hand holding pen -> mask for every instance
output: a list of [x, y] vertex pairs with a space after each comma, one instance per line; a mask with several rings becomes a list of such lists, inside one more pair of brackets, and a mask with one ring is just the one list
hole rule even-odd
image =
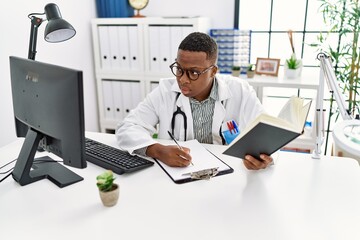
[[[178, 148], [179, 149], [183, 151], [185, 150], [179, 145], [180, 144], [176, 141], [175, 137], [171, 134], [172, 133], [168, 131], [168, 133], [172, 140], [174, 141]], [[183, 159], [187, 159], [183, 157], [184, 156], [180, 154], [179, 156], [183, 158]], [[194, 165], [191, 161], [190, 159], [191, 166], [192, 165]]]

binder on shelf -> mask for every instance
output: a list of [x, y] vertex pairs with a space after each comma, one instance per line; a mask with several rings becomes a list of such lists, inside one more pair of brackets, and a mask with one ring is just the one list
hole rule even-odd
[[157, 81], [151, 81], [150, 84], [150, 91], [154, 90], [157, 86], [158, 88], [159, 82]]
[[114, 111], [113, 92], [113, 85], [112, 81], [108, 80], [103, 80], [102, 83], [103, 104], [104, 110], [104, 115], [106, 119], [114, 119], [115, 115]]
[[186, 167], [170, 167], [164, 163], [158, 160], [155, 160], [165, 172], [174, 182], [178, 184], [199, 180], [208, 180], [213, 177], [231, 173], [234, 171], [232, 168], [208, 150], [201, 144], [196, 140], [188, 140], [190, 141], [181, 142], [179, 141], [180, 146], [190, 148], [190, 153], [192, 157], [192, 161], [193, 165], [190, 165]]
[[110, 54], [110, 46], [108, 30], [108, 26], [100, 26], [98, 27], [99, 37], [99, 41], [101, 64], [101, 68], [104, 69], [111, 69]]
[[128, 32], [128, 27], [126, 26], [117, 26], [117, 30], [118, 36], [117, 40], [118, 40], [120, 64], [120, 69], [123, 70], [130, 70], [130, 46], [129, 48], [130, 42]]
[[112, 81], [112, 88], [113, 94], [112, 94], [114, 106], [114, 113], [115, 119], [119, 120], [124, 118], [124, 107], [122, 91], [122, 86], [121, 81], [114, 80], [116, 81]]
[[130, 64], [130, 68], [132, 71], [136, 70], [140, 70], [139, 52], [138, 47], [138, 31], [137, 26], [129, 26], [127, 27], [128, 31], [128, 37], [129, 55], [130, 59], [129, 60]]
[[177, 55], [177, 51], [180, 43], [184, 37], [183, 32], [183, 27], [181, 26], [174, 26], [170, 27], [170, 45], [171, 43], [170, 50], [170, 63], [169, 65], [176, 61]]
[[159, 58], [160, 58], [159, 54], [160, 54], [159, 34], [159, 28], [156, 26], [149, 26], [149, 53], [150, 71], [153, 72], [160, 72], [160, 63]]
[[170, 61], [171, 57], [171, 46], [170, 31], [170, 27], [166, 26], [159, 26], [159, 45], [160, 45], [159, 49], [160, 55], [159, 53], [160, 59], [160, 71], [163, 72], [169, 72], [169, 66], [172, 62]]
[[142, 101], [142, 96], [141, 85], [140, 81], [134, 81], [130, 82], [131, 91], [132, 95], [130, 109], [132, 109], [136, 108], [138, 104]]
[[106, 16], [106, 0], [96, 0], [96, 2], [97, 16], [100, 18], [102, 18]]
[[120, 58], [119, 53], [118, 34], [118, 27], [116, 26], [109, 26], [108, 29], [108, 35], [110, 46], [110, 61], [111, 69], [116, 70], [120, 69]]
[[134, 11], [132, 7], [129, 5], [128, 0], [96, 0], [97, 16], [100, 18], [104, 18], [125, 17], [131, 17], [134, 15]]

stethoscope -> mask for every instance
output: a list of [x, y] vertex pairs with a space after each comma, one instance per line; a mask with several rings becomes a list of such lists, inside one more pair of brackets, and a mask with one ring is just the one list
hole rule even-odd
[[[176, 117], [179, 113], [183, 118], [184, 124], [184, 141], [188, 140], [187, 139], [187, 117], [185, 113], [185, 111], [184, 113], [178, 105], [177, 108], [175, 112], [173, 114], [171, 122], [171, 132], [174, 137], [174, 132]], [[225, 145], [225, 140], [221, 133], [221, 126], [219, 130], [219, 135], [221, 136], [222, 140], [222, 144]], [[180, 93], [179, 91], [175, 99], [175, 104], [176, 104], [178, 97], [179, 99]], [[223, 102], [222, 100], [222, 104], [224, 104]]]
[[[175, 112], [173, 114], [171, 122], [171, 128], [172, 134], [174, 137], [174, 132], [176, 117], [179, 113], [183, 118], [184, 124], [184, 141], [188, 140], [187, 139], [187, 117], [185, 113], [183, 112], [179, 106], [177, 106], [177, 108]], [[175, 105], [178, 99], [180, 95], [180, 92], [178, 92], [175, 101]]]

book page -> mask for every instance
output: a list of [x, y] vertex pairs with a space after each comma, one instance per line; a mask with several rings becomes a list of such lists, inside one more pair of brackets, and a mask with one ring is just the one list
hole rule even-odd
[[171, 167], [160, 161], [157, 161], [171, 177], [175, 180], [188, 179], [190, 176], [186, 174], [193, 172], [218, 167], [218, 171], [227, 170], [231, 168], [228, 166], [210, 152], [196, 140], [190, 140], [183, 142], [179, 141], [180, 146], [186, 147], [190, 149], [190, 154], [192, 157], [192, 161], [193, 165], [190, 165], [186, 167]]
[[237, 141], [243, 137], [260, 123], [264, 123], [273, 126], [283, 129], [298, 133], [300, 134], [303, 130], [308, 113], [310, 109], [311, 101], [303, 107], [304, 101], [301, 97], [292, 96], [285, 104], [277, 117], [271, 115], [265, 114], [260, 114], [256, 119], [246, 126], [244, 130], [233, 140], [229, 146], [232, 146]]
[[302, 109], [303, 104], [303, 100], [299, 98], [292, 96], [286, 103], [283, 107], [278, 115], [278, 117], [285, 120], [289, 122], [296, 123], [298, 122], [298, 119], [300, 111], [300, 106]]
[[241, 132], [238, 137], [237, 137], [231, 142], [233, 143], [238, 139], [239, 139], [244, 135], [252, 130], [255, 126], [261, 122], [266, 123], [266, 124], [281, 128], [296, 132], [297, 128], [295, 125], [288, 121], [284, 119], [272, 116], [273, 115], [264, 114], [260, 114], [255, 120], [245, 127], [246, 128], [242, 131]]
[[311, 101], [305, 105], [304, 104], [304, 99], [298, 97], [292, 96], [287, 102], [281, 110], [278, 116], [278, 117], [287, 121], [291, 123], [295, 126], [296, 126], [297, 131], [300, 132], [304, 126], [308, 113], [310, 109]]

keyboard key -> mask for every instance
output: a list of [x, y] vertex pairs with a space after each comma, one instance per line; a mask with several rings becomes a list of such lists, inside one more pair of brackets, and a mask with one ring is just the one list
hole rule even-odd
[[127, 152], [93, 140], [86, 137], [85, 142], [86, 156], [86, 160], [94, 164], [113, 171], [118, 174], [120, 174], [137, 171], [138, 170], [152, 166], [154, 163], [146, 159], [136, 156], [131, 155]]

